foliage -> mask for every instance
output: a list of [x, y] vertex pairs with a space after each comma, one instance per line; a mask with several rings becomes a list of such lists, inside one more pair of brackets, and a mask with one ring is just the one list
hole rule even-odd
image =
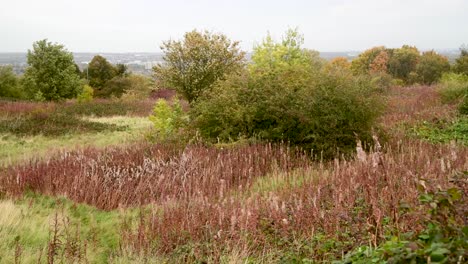
[[391, 58], [389, 62], [389, 73], [395, 78], [402, 80], [406, 83], [411, 84], [413, 81], [410, 76], [411, 73], [415, 71], [418, 64], [421, 56], [419, 50], [415, 47], [404, 45], [400, 48], [392, 50], [392, 54]]
[[468, 147], [468, 117], [463, 116], [451, 122], [438, 121], [437, 123], [423, 122], [419, 125], [413, 128], [413, 133], [417, 136], [425, 139], [431, 142], [438, 143], [448, 143], [454, 141], [464, 145]]
[[66, 98], [75, 98], [81, 90], [80, 78], [76, 71], [75, 65], [72, 53], [66, 50], [63, 45], [53, 44], [45, 39], [33, 43], [33, 50], [28, 50], [27, 59], [29, 65], [24, 75], [24, 88], [32, 99], [40, 93], [45, 100], [58, 100]]
[[0, 66], [0, 98], [5, 97], [3, 98], [20, 99], [24, 97], [20, 84], [18, 77], [15, 75], [11, 66]]
[[348, 74], [338, 75], [336, 71], [332, 76], [321, 70], [321, 63], [311, 56], [309, 51], [301, 48], [304, 39], [296, 30], [289, 30], [281, 43], [275, 43], [269, 35], [260, 46], [255, 47], [255, 52], [252, 56], [252, 62], [247, 70], [238, 75], [232, 75], [226, 80], [218, 83], [210, 93], [205, 93], [194, 106], [191, 112], [193, 122], [203, 138], [214, 141], [235, 141], [244, 137], [276, 142], [288, 142], [324, 155], [329, 158], [338, 153], [349, 153], [354, 151], [357, 137], [364, 141], [369, 141], [372, 127], [381, 107], [373, 94], [376, 90], [367, 78], [355, 78]]
[[122, 95], [126, 93], [127, 89], [131, 86], [131, 79], [127, 77], [125, 77], [117, 76], [106, 82], [105, 86], [97, 93], [99, 97], [105, 98], [109, 98], [112, 96], [119, 98], [123, 96]]
[[301, 70], [295, 72], [293, 67], [282, 73], [258, 75], [245, 73], [239, 76], [233, 76], [227, 80], [218, 84], [210, 94], [206, 94], [194, 107], [192, 114], [195, 126], [203, 138], [224, 141], [236, 140], [243, 137], [256, 137], [264, 140], [276, 142], [289, 142], [295, 145], [299, 145], [316, 153], [322, 153], [326, 157], [331, 157], [338, 153], [349, 153], [354, 151], [357, 138], [369, 142], [372, 128], [381, 106], [374, 94], [374, 88], [367, 79], [322, 75], [316, 79], [308, 79]]
[[227, 74], [238, 71], [244, 64], [244, 52], [239, 50], [239, 42], [234, 42], [228, 39], [225, 35], [212, 33], [207, 31], [201, 32], [194, 30], [185, 34], [183, 40], [171, 40], [164, 42], [161, 48], [165, 54], [164, 57], [164, 63], [157, 65], [154, 69], [155, 75], [165, 88], [174, 88], [187, 100], [191, 103], [197, 100], [197, 99], [203, 91], [210, 90], [216, 81], [224, 79]]
[[370, 66], [379, 55], [381, 52], [385, 52], [386, 48], [384, 46], [380, 46], [378, 47], [374, 47], [365, 51], [362, 53], [356, 58], [351, 62], [351, 69], [355, 75], [362, 75], [369, 74], [370, 70]]
[[324, 65], [323, 69], [326, 74], [333, 75], [335, 74], [340, 75], [344, 75], [348, 74], [348, 76], [351, 72], [350, 67], [351, 69], [351, 64], [346, 57], [336, 57]]
[[458, 103], [465, 100], [468, 96], [468, 76], [466, 75], [454, 73], [444, 73], [441, 78], [440, 83], [437, 90], [441, 96], [442, 100], [446, 103]]
[[466, 96], [464, 97], [462, 102], [460, 104], [458, 109], [460, 113], [460, 114], [464, 115], [468, 115], [468, 96], [464, 95]]
[[178, 100], [174, 100], [170, 105], [165, 99], [159, 99], [156, 103], [152, 114], [149, 118], [153, 123], [154, 127], [153, 128], [154, 132], [152, 133], [150, 137], [155, 140], [160, 141], [177, 140], [181, 140], [181, 130], [187, 126], [188, 122], [188, 115], [184, 113], [181, 105]]
[[418, 76], [418, 80], [422, 83], [427, 84], [432, 84], [436, 82], [441, 78], [443, 73], [450, 71], [450, 65], [447, 58], [439, 54], [434, 51], [428, 51], [423, 53], [417, 66], [415, 72]]
[[369, 66], [369, 73], [372, 74], [384, 74], [388, 72], [389, 55], [388, 55], [387, 51], [383, 50], [377, 55]]
[[275, 42], [272, 37], [268, 34], [261, 44], [254, 47], [254, 50], [251, 58], [253, 63], [249, 64], [249, 72], [259, 75], [266, 74], [273, 74], [294, 68], [295, 70], [302, 69], [305, 73], [316, 72], [320, 70], [324, 63], [320, 57], [318, 52], [302, 48], [304, 41], [303, 35], [299, 33], [297, 29], [288, 29], [281, 42]]
[[404, 45], [400, 48], [394, 49], [390, 49], [383, 46], [375, 47], [367, 50], [360, 54], [357, 58], [352, 61], [351, 69], [355, 75], [365, 74], [378, 75], [387, 74], [393, 78], [400, 80], [404, 83], [411, 84], [419, 80], [415, 77], [416, 73], [415, 72], [421, 56], [419, 50], [415, 47]]
[[102, 56], [96, 54], [91, 61], [88, 66], [87, 73], [89, 84], [92, 88], [96, 89], [96, 96], [101, 96], [101, 90], [104, 88], [105, 84], [117, 75], [117, 71], [115, 67], [110, 63]]
[[454, 67], [455, 72], [466, 75], [468, 75], [468, 46], [462, 46], [460, 49], [460, 55], [456, 60]]
[[93, 98], [94, 91], [92, 87], [88, 85], [84, 85], [82, 92], [77, 96], [77, 101], [80, 103], [86, 102], [90, 102], [94, 99]]
[[[337, 263], [441, 263], [461, 263], [468, 258], [468, 231], [467, 227], [460, 219], [461, 212], [458, 209], [463, 201], [463, 188], [467, 186], [459, 187], [453, 187], [446, 190], [427, 191], [424, 182], [420, 185], [421, 193], [419, 198], [420, 206], [426, 208], [426, 229], [414, 235], [410, 234], [406, 235], [407, 239], [401, 239], [394, 237], [375, 248], [364, 246], [358, 248], [347, 255], [344, 260], [334, 262]], [[455, 179], [466, 185], [467, 172], [460, 173], [462, 179]]]
[[129, 81], [129, 87], [126, 88], [124, 96], [127, 98], [139, 99], [143, 99], [148, 98], [152, 90], [154, 84], [152, 79], [148, 77], [141, 75], [132, 74], [127, 77]]

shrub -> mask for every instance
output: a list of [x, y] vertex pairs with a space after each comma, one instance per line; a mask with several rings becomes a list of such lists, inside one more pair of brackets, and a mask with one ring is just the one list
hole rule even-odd
[[184, 113], [184, 112], [178, 100], [174, 100], [171, 105], [165, 99], [158, 99], [153, 110], [153, 114], [148, 118], [154, 123], [154, 131], [149, 137], [153, 139], [159, 141], [176, 140], [180, 140], [181, 130], [187, 125], [188, 121], [188, 115]]
[[[374, 90], [368, 79], [331, 76], [324, 75], [319, 78], [308, 83], [306, 87], [296, 87], [283, 75], [257, 77], [244, 74], [243, 76], [235, 76], [219, 84], [212, 93], [207, 95], [195, 105], [192, 114], [194, 119], [195, 127], [199, 129], [201, 136], [208, 139], [225, 141], [236, 140], [243, 137], [256, 137], [264, 140], [276, 142], [286, 141], [296, 145], [302, 146], [317, 153], [323, 152], [323, 156], [330, 157], [338, 153], [351, 153], [354, 149], [358, 138], [364, 141], [369, 141], [374, 122], [380, 111], [381, 105], [373, 94]], [[295, 72], [289, 71], [286, 75], [295, 80]]]
[[[438, 90], [441, 96], [443, 101], [447, 103], [455, 103], [467, 100], [463, 98], [468, 97], [468, 76], [466, 75], [454, 73], [446, 73], [442, 75], [442, 76]], [[461, 106], [463, 109], [463, 104]]]
[[88, 102], [92, 101], [93, 97], [94, 91], [92, 87], [88, 85], [86, 85], [83, 87], [83, 91], [77, 96], [77, 100], [79, 103]]
[[468, 233], [462, 221], [464, 217], [461, 210], [464, 197], [463, 191], [466, 187], [466, 181], [468, 173], [461, 173], [462, 177], [458, 179], [461, 184], [465, 181], [465, 186], [447, 188], [447, 190], [427, 191], [424, 184], [420, 184], [421, 193], [419, 197], [420, 206], [427, 211], [425, 224], [426, 228], [421, 232], [414, 234], [403, 234], [400, 238], [394, 237], [383, 243], [378, 247], [374, 249], [364, 246], [358, 248], [347, 255], [343, 261], [337, 261], [336, 263], [419, 263], [461, 263], [468, 258]]

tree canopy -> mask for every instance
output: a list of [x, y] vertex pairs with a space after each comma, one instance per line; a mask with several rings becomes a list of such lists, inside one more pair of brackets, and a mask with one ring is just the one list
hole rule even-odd
[[239, 49], [239, 42], [229, 40], [225, 35], [213, 33], [206, 31], [201, 32], [194, 30], [185, 34], [183, 40], [171, 40], [164, 42], [161, 48], [165, 54], [163, 63], [154, 67], [155, 76], [161, 82], [164, 87], [176, 89], [184, 98], [190, 102], [196, 101], [203, 91], [210, 90], [215, 82], [226, 77], [227, 74], [237, 71], [243, 67], [245, 53]]
[[28, 50], [27, 61], [29, 65], [24, 74], [24, 86], [26, 90], [31, 98], [37, 97], [41, 97], [46, 100], [57, 100], [65, 98], [74, 98], [81, 92], [82, 86], [80, 81], [80, 77], [76, 72], [75, 64], [72, 53], [66, 50], [64, 46], [59, 44], [54, 44], [45, 39], [33, 43], [33, 50]]

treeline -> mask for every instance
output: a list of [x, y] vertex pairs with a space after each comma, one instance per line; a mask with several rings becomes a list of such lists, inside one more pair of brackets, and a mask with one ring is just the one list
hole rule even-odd
[[24, 75], [20, 76], [15, 75], [11, 66], [0, 66], [0, 98], [15, 99], [19, 100], [23, 99], [39, 101], [54, 101], [77, 98], [80, 100], [90, 100], [95, 97], [100, 98], [120, 97], [125, 94], [135, 97], [147, 97], [153, 82], [150, 78], [130, 73], [125, 65], [121, 64], [113, 65], [107, 61], [104, 57], [98, 55], [93, 58], [86, 69], [82, 72], [74, 61], [72, 53], [65, 49], [63, 45], [51, 43], [46, 40], [41, 40], [34, 43], [32, 49], [27, 52], [27, 60], [28, 66], [25, 71]]

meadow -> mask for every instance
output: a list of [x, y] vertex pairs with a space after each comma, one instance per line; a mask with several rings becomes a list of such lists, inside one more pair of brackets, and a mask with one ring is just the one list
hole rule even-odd
[[455, 105], [443, 103], [435, 86], [414, 86], [410, 87], [393, 87], [383, 96], [388, 107], [378, 122], [385, 131], [385, 138], [374, 137], [374, 144], [366, 153], [358, 144], [356, 156], [328, 160], [312, 159], [310, 153], [285, 143], [239, 142], [228, 144], [209, 144], [197, 141], [184, 145], [168, 143], [151, 143], [145, 138], [151, 126], [148, 116], [155, 101], [132, 103], [116, 100], [104, 100], [94, 104], [0, 102], [0, 158], [2, 166], [0, 170], [0, 263], [337, 263], [404, 262], [413, 259], [421, 263], [419, 256], [439, 257], [448, 263], [457, 263], [466, 258], [466, 229], [462, 229], [468, 210], [466, 202], [468, 174], [467, 119], [458, 113]]

